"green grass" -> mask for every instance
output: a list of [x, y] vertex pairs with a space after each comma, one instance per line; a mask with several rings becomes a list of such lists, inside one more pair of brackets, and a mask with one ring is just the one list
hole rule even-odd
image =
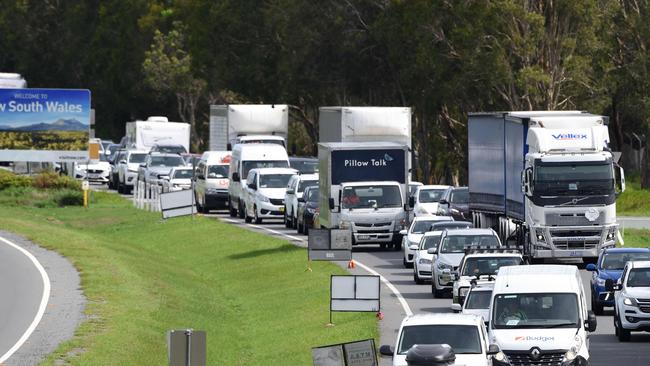
[[617, 209], [617, 215], [622, 216], [650, 216], [650, 190], [641, 188], [639, 179], [632, 178], [626, 181], [626, 191], [621, 194], [616, 201]]
[[625, 244], [624, 247], [650, 247], [650, 229], [625, 229], [622, 233], [624, 237]]
[[[375, 313], [334, 313], [335, 327], [326, 327], [329, 317], [329, 279], [331, 274], [344, 274], [345, 270], [333, 264], [320, 262], [312, 263], [313, 272], [305, 272], [307, 252], [288, 243], [203, 217], [174, 219], [162, 222], [159, 215], [133, 209], [128, 202], [106, 193], [95, 192], [91, 209], [72, 207], [43, 209], [27, 205], [16, 207], [0, 205], [0, 228], [21, 234], [47, 248], [55, 250], [69, 259], [81, 273], [83, 290], [87, 299], [86, 320], [77, 331], [74, 339], [64, 344], [42, 364], [48, 365], [61, 364], [85, 365], [166, 365], [166, 332], [171, 329], [191, 328], [207, 331], [208, 365], [311, 365], [310, 347], [367, 338], [379, 338]], [[8, 201], [21, 201], [13, 196]]]

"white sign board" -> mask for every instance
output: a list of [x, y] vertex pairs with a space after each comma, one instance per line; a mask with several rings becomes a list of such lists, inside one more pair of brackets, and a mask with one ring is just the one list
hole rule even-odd
[[196, 212], [195, 203], [193, 199], [193, 190], [184, 190], [180, 191], [163, 193], [160, 196], [160, 205], [163, 217], [164, 219], [180, 216], [191, 215]]
[[375, 348], [375, 344], [373, 339], [368, 339], [359, 341], [341, 344], [312, 348], [312, 358], [314, 366], [378, 366]]
[[380, 281], [379, 276], [355, 275], [349, 275], [339, 276], [333, 275], [331, 278], [331, 294], [330, 311], [349, 312], [378, 312], [380, 309]]
[[329, 229], [310, 229], [308, 240], [308, 259], [315, 261], [323, 260], [324, 261], [348, 261], [352, 259], [352, 237], [351, 230]]

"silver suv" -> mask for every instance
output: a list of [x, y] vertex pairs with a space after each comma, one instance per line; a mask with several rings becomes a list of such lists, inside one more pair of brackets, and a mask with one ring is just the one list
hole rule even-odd
[[180, 155], [176, 154], [155, 153], [149, 153], [149, 154], [146, 158], [144, 163], [141, 164], [138, 170], [138, 181], [142, 181], [151, 184], [159, 184], [160, 176], [169, 175], [172, 168], [186, 165], [184, 160]]

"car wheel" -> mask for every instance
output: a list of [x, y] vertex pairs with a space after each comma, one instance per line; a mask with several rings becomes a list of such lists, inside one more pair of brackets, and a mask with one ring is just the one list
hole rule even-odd
[[201, 204], [200, 199], [199, 201], [198, 197], [195, 197], [196, 209], [198, 213], [203, 213], [204, 211], [204, 209], [202, 205]]
[[247, 215], [246, 214], [245, 206], [241, 200], [240, 198], [238, 206], [238, 217], [241, 219], [245, 219]]
[[293, 216], [292, 221], [292, 228], [297, 228], [298, 224], [298, 218], [295, 216]]
[[248, 215], [247, 209], [246, 209], [245, 205], [239, 207], [239, 212], [243, 212], [244, 214], [244, 221], [247, 223], [251, 223], [252, 221], [252, 217]]
[[603, 315], [603, 305], [598, 303], [598, 302], [593, 294], [593, 290], [592, 289], [591, 304], [591, 308], [595, 315]]
[[414, 282], [417, 284], [423, 284], [424, 281], [420, 279], [417, 273], [417, 268], [418, 267], [414, 266], [414, 273], [413, 271]]
[[406, 268], [408, 268], [408, 262], [406, 261], [406, 257], [404, 257], [403, 260], [403, 266]]
[[262, 223], [262, 219], [259, 217], [257, 208], [254, 205], [254, 218], [255, 224], [260, 224]]
[[617, 336], [619, 341], [622, 342], [629, 342], [631, 338], [631, 333], [630, 331], [623, 328], [619, 317], [618, 320], [618, 324], [619, 326], [617, 328], [618, 332]]
[[285, 228], [291, 228], [292, 224], [287, 214], [287, 208], [285, 204], [284, 208], [284, 212], [283, 219], [284, 217]]
[[384, 250], [386, 249], [387, 245], [386, 243], [381, 243], [380, 246], [381, 249]]
[[237, 209], [234, 208], [232, 202], [233, 201], [229, 198], [228, 200], [229, 212], [230, 217], [234, 217], [233, 218], [237, 216]]
[[435, 280], [434, 282], [432, 278], [432, 293], [434, 298], [442, 298], [444, 294], [444, 291], [440, 290], [437, 289], [435, 285]]

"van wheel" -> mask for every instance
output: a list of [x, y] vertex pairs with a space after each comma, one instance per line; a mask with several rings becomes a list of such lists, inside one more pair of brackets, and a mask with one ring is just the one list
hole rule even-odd
[[257, 209], [254, 205], [254, 218], [255, 224], [261, 224], [262, 222], [262, 220], [258, 215]]
[[233, 201], [229, 198], [228, 200], [229, 212], [230, 217], [234, 217], [233, 218], [237, 216], [237, 209], [234, 208], [232, 202]]
[[595, 315], [603, 315], [603, 305], [598, 303], [595, 297], [592, 294], [591, 299], [591, 308]]
[[239, 200], [238, 209], [238, 217], [241, 219], [245, 219], [247, 215], [246, 214], [245, 206], [241, 200]]

